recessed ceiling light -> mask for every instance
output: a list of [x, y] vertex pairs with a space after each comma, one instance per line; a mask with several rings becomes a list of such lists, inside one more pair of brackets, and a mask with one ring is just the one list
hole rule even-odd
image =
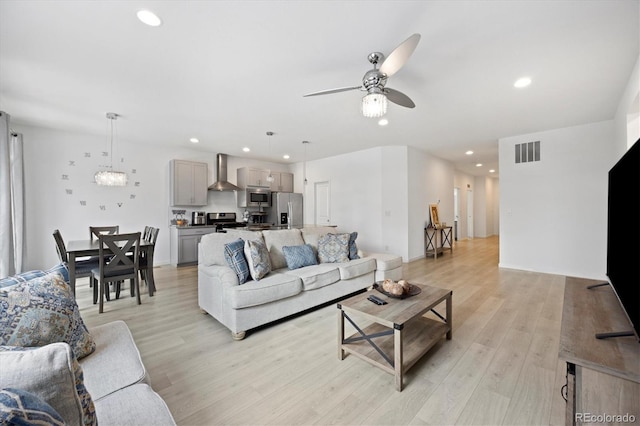
[[471, 150], [469, 150], [464, 153], [467, 155], [472, 155], [474, 152]]
[[522, 88], [526, 87], [530, 85], [532, 81], [529, 77], [523, 77], [519, 79], [514, 83], [514, 87], [518, 88]]
[[284, 154], [283, 157], [284, 159], [288, 159], [291, 157], [287, 154]]
[[139, 20], [147, 25], [155, 27], [160, 26], [162, 23], [161, 19], [155, 14], [152, 12], [148, 10], [140, 10], [137, 12], [137, 16]]
[[190, 138], [190, 142], [195, 143], [199, 143], [199, 139], [195, 138]]
[[384, 118], [383, 118], [379, 120], [378, 123], [381, 126], [385, 126], [389, 124], [388, 119]]
[[494, 169], [490, 169], [489, 171], [490, 173], [494, 173], [496, 171]]
[[245, 147], [241, 150], [243, 150], [243, 152], [250, 152], [250, 148], [249, 147]]
[[482, 167], [482, 163], [478, 163], [477, 162], [476, 167]]

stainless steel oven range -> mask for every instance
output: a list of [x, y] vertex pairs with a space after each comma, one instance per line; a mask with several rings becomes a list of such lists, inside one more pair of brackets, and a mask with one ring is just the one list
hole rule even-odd
[[219, 213], [213, 212], [215, 213], [207, 213], [207, 225], [214, 226], [216, 227], [216, 232], [226, 232], [225, 229], [230, 228], [235, 228], [246, 227], [248, 223], [242, 222], [238, 222], [236, 216], [236, 212], [225, 212]]

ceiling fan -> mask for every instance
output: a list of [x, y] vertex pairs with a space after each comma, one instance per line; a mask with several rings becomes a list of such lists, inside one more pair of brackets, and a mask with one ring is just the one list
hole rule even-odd
[[336, 93], [358, 89], [367, 93], [362, 100], [362, 112], [365, 117], [381, 117], [386, 113], [388, 100], [398, 105], [409, 108], [414, 108], [415, 104], [408, 96], [397, 90], [385, 87], [388, 78], [401, 69], [414, 51], [420, 39], [420, 34], [415, 33], [403, 42], [387, 56], [379, 52], [373, 52], [368, 55], [369, 62], [373, 64], [373, 68], [364, 74], [361, 85], [325, 90], [304, 95], [306, 97]]

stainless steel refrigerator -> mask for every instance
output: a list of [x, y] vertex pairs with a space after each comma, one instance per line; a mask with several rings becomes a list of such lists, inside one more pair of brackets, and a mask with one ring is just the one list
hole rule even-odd
[[286, 226], [289, 228], [303, 228], [303, 195], [300, 193], [294, 193], [272, 192], [272, 200], [271, 207], [268, 208], [268, 222], [278, 226]]

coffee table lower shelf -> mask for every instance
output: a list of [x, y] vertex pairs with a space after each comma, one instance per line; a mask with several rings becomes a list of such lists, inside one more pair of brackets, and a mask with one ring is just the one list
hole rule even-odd
[[344, 359], [346, 353], [352, 354], [389, 373], [396, 376], [396, 389], [401, 392], [403, 385], [402, 381], [404, 375], [422, 356], [451, 331], [450, 324], [424, 317], [419, 317], [412, 320], [401, 329], [393, 329], [377, 323], [372, 324], [362, 330], [365, 335], [374, 342], [387, 359], [378, 352], [360, 333], [356, 333], [343, 340], [340, 349], [340, 360]]

